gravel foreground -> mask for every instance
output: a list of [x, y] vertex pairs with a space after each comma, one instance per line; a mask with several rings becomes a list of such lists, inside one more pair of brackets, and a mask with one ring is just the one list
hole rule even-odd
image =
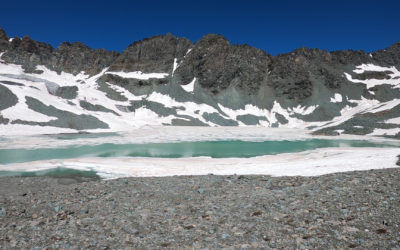
[[74, 177], [26, 177], [0, 178], [0, 245], [2, 249], [47, 248], [81, 249], [168, 248], [267, 248], [312, 249], [319, 248], [400, 249], [400, 169], [388, 169], [357, 172], [340, 173], [317, 177], [224, 176], [191, 176], [152, 178], [129, 178], [105, 181], [94, 178]]

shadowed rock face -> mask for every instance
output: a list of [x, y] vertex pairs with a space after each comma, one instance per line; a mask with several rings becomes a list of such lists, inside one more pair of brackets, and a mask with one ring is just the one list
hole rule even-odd
[[120, 54], [116, 52], [109, 52], [103, 49], [94, 50], [79, 42], [75, 42], [71, 44], [67, 42], [60, 45], [55, 52], [56, 63], [55, 70], [59, 72], [63, 71], [68, 72], [73, 74], [77, 74], [83, 71], [90, 75], [94, 75], [98, 73], [103, 69], [111, 65], [111, 64]]
[[369, 54], [363, 51], [345, 50], [339, 50], [341, 51], [337, 51], [331, 52], [332, 57], [332, 61], [336, 64], [348, 65], [349, 64], [355, 65], [359, 65], [363, 63], [373, 63], [374, 59], [369, 56]]
[[400, 41], [383, 50], [379, 50], [373, 53], [372, 52], [373, 57], [375, 60], [387, 65], [388, 66], [395, 66], [396, 68], [400, 68]]
[[9, 38], [4, 30], [0, 28], [0, 40], [4, 40], [8, 41], [9, 39]]
[[263, 51], [246, 45], [232, 45], [225, 38], [219, 35], [211, 34], [205, 36], [199, 41], [198, 41], [177, 70], [176, 74], [180, 76], [183, 83], [189, 83], [195, 76], [199, 81], [200, 85], [205, 88], [209, 89], [212, 93], [216, 94], [230, 86], [234, 86], [242, 89], [257, 90], [261, 84], [266, 83], [267, 73], [270, 68], [272, 57]]
[[117, 57], [120, 54], [116, 52], [110, 52], [103, 49], [94, 50], [81, 43], [78, 42], [71, 44], [67, 42], [62, 43], [55, 51], [51, 45], [33, 40], [27, 36], [21, 39], [17, 37], [10, 42], [3, 30], [0, 30], [0, 50], [8, 51], [1, 58], [7, 62], [22, 65], [26, 72], [31, 73], [42, 73], [39, 71], [35, 70], [36, 66], [43, 65], [50, 69], [60, 73], [63, 71], [68, 73], [77, 74], [83, 71], [91, 75], [97, 74], [103, 69], [111, 64]]
[[8, 48], [9, 44], [9, 38], [6, 34], [4, 30], [0, 28], [0, 50], [4, 50]]
[[113, 62], [109, 70], [112, 71], [126, 71], [124, 72], [140, 71], [148, 73], [155, 72], [172, 72], [174, 60], [175, 57], [181, 60], [186, 53], [193, 45], [190, 41], [184, 38], [177, 38], [170, 34], [164, 35], [156, 36], [139, 41], [132, 44]]
[[26, 72], [35, 72], [36, 65], [45, 65], [49, 64], [52, 58], [53, 49], [51, 45], [45, 43], [39, 42], [33, 40], [27, 36], [23, 38], [15, 37], [9, 44], [6, 50], [7, 52], [3, 55], [2, 59], [7, 62], [22, 65]]
[[187, 56], [182, 64], [177, 70], [176, 74], [181, 76], [181, 80], [185, 83], [190, 82], [195, 76], [199, 81], [200, 85], [205, 88], [209, 89], [212, 93], [216, 94], [230, 86], [234, 86], [243, 89], [254, 90], [258, 89], [260, 85], [266, 83], [267, 73], [270, 68], [272, 57], [263, 51], [246, 45], [232, 45], [223, 36], [211, 34], [205, 36], [199, 41], [198, 41], [193, 49]]

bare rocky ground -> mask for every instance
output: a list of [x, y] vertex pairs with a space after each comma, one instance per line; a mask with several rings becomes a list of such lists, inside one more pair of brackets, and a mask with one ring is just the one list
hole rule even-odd
[[400, 168], [359, 172], [341, 173], [317, 177], [221, 176], [197, 176], [150, 178], [131, 178], [106, 181], [82, 177], [66, 178], [42, 177], [0, 178], [0, 245], [2, 249], [46, 248], [83, 249], [164, 248], [268, 248], [311, 249], [319, 248], [400, 249]]

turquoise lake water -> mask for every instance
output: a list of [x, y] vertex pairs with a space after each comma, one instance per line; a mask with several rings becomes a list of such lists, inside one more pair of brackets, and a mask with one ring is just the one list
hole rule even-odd
[[[335, 147], [398, 147], [399, 143], [376, 142], [360, 140], [339, 140], [317, 139], [310, 139], [308, 140], [290, 141], [286, 140], [280, 141], [266, 141], [258, 142], [240, 141], [236, 140], [232, 141], [203, 141], [164, 143], [132, 144], [108, 144], [71, 146], [58, 148], [16, 149], [0, 149], [0, 164], [20, 163], [40, 160], [63, 159], [86, 157], [154, 157], [169, 158], [192, 157], [207, 156], [215, 158], [240, 157], [251, 157], [284, 153], [298, 152], [320, 148]], [[59, 140], [68, 140], [79, 139], [79, 137], [59, 136]]]

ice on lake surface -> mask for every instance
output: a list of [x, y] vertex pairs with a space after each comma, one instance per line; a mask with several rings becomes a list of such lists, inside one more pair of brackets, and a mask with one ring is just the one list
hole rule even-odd
[[5, 149], [0, 149], [0, 164], [20, 163], [43, 160], [64, 159], [69, 159], [87, 157], [145, 157], [168, 158], [198, 157], [225, 158], [246, 158], [267, 155], [298, 152], [321, 148], [358, 147], [393, 147], [393, 144], [382, 142], [374, 142], [358, 140], [338, 140], [316, 139], [306, 139], [308, 140], [287, 141], [289, 140], [275, 141], [262, 141], [258, 142], [242, 141], [202, 141], [163, 143], [131, 144], [114, 144], [84, 145], [50, 148], [41, 148], [27, 149], [23, 148]]
[[[142, 129], [128, 133], [67, 134], [5, 137], [0, 138], [0, 175], [22, 175], [28, 173], [34, 175], [35, 171], [43, 171], [53, 169], [73, 169], [81, 171], [94, 171], [106, 178], [111, 178], [127, 176], [162, 176], [176, 174], [233, 174], [237, 173], [248, 174], [299, 175], [314, 175], [314, 173], [322, 173], [377, 168], [395, 167], [396, 158], [399, 153], [400, 141], [365, 137], [319, 137], [311, 136], [303, 131], [284, 129], [246, 128], [204, 128], [170, 127], [158, 129], [150, 126]], [[346, 166], [349, 157], [358, 160], [352, 165]], [[384, 160], [372, 154], [377, 153], [387, 156]], [[320, 170], [311, 172], [309, 167], [320, 168]], [[367, 165], [362, 157], [369, 158]], [[319, 166], [314, 166], [318, 160]], [[374, 166], [373, 161], [379, 161]]]

